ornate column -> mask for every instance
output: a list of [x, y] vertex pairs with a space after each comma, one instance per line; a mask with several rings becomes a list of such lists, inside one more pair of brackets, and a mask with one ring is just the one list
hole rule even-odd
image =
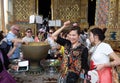
[[117, 35], [117, 39], [120, 40], [120, 5], [120, 0], [118, 0], [118, 22], [117, 27], [119, 30], [116, 32], [118, 32]]
[[0, 21], [1, 19], [0, 26], [1, 26], [0, 29], [4, 31], [5, 33], [5, 27], [4, 14], [4, 0], [0, 0]]
[[120, 26], [119, 28], [120, 24], [120, 16], [119, 18], [120, 14], [120, 11], [119, 13], [120, 9], [120, 0], [110, 0], [109, 7], [109, 12], [108, 19], [108, 23], [107, 27], [108, 27], [107, 35], [109, 38], [110, 39], [111, 39], [111, 35], [114, 31], [116, 34], [116, 40], [120, 40]]
[[96, 0], [96, 8], [95, 21], [95, 25], [101, 25], [99, 26], [103, 25], [107, 25], [108, 19], [109, 5], [109, 0]]
[[117, 0], [110, 0], [110, 2], [109, 7], [110, 5], [109, 9], [109, 13], [108, 17], [109, 15], [108, 20], [108, 25], [111, 26], [115, 26], [115, 25], [118, 20], [119, 19], [115, 17], [118, 17], [117, 12], [118, 8], [117, 5], [116, 1], [117, 3]]
[[[120, 26], [120, 0], [118, 2], [118, 26]], [[120, 33], [120, 32], [119, 31], [119, 33]]]
[[119, 28], [120, 24], [120, 0], [97, 0], [96, 5], [96, 9], [95, 24], [97, 25], [101, 25], [99, 26], [104, 25], [108, 28], [106, 34], [106, 40], [113, 39], [111, 37], [114, 32], [116, 38], [114, 39], [119, 40], [120, 40], [120, 26]]

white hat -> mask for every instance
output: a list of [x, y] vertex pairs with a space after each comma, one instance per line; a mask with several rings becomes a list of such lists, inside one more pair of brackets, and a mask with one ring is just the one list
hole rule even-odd
[[45, 33], [46, 32], [45, 29], [41, 28], [40, 30], [39, 28], [39, 32], [44, 32]]

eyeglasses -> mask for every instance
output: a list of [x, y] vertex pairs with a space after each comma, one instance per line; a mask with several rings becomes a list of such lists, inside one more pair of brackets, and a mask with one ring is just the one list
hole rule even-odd
[[32, 31], [27, 31], [27, 33], [32, 33]]
[[20, 30], [14, 28], [14, 31], [15, 29], [18, 33]]
[[52, 34], [54, 32], [49, 32], [49, 34]]
[[41, 34], [45, 32], [39, 32]]

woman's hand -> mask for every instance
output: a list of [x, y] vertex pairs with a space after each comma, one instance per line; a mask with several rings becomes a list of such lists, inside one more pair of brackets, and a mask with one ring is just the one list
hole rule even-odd
[[103, 64], [99, 64], [95, 66], [96, 71], [97, 70], [100, 70], [106, 66]]
[[17, 65], [12, 65], [11, 69], [16, 70], [17, 70], [19, 66]]
[[69, 27], [71, 22], [70, 21], [66, 21], [65, 23], [64, 21], [64, 27]]
[[10, 69], [16, 70], [20, 67], [17, 65], [16, 65], [11, 64], [9, 65]]

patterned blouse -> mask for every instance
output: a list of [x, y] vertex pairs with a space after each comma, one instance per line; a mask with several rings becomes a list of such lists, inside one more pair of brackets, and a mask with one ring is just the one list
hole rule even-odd
[[63, 52], [65, 52], [63, 58], [61, 68], [62, 68], [62, 72], [67, 73], [65, 72], [71, 71], [77, 73], [79, 75], [82, 69], [83, 70], [85, 71], [86, 74], [89, 69], [88, 62], [88, 50], [85, 46], [81, 44], [75, 48], [72, 48], [71, 42], [68, 40], [64, 39], [60, 37], [58, 37], [56, 41], [56, 42], [65, 47], [65, 51]]

